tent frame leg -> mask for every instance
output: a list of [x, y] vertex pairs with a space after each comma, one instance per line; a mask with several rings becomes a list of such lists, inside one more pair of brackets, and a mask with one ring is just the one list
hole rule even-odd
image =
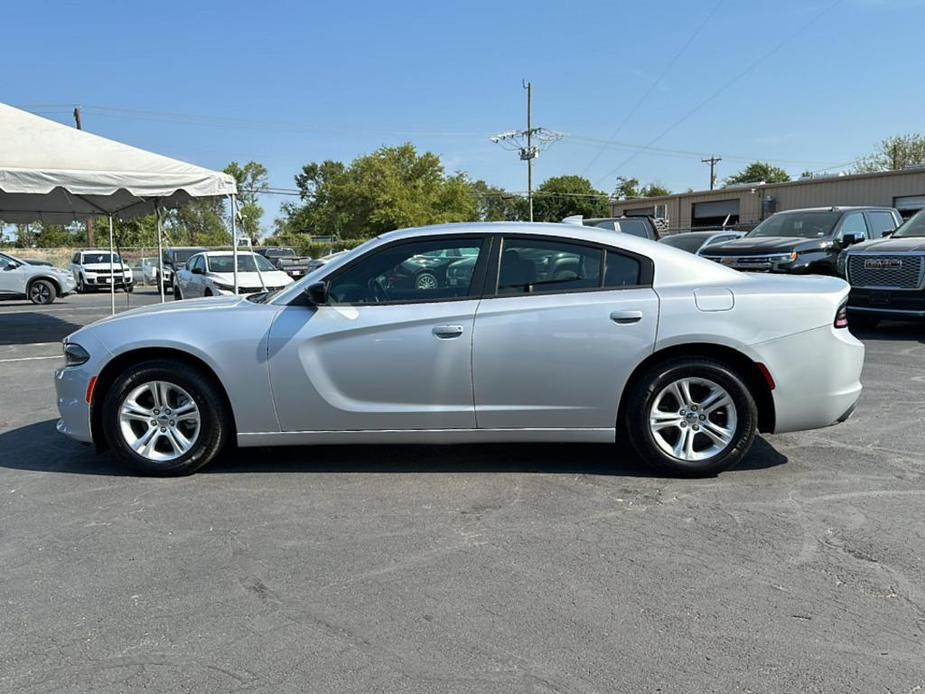
[[[109, 276], [111, 307], [111, 315], [115, 315], [115, 282], [116, 276], [114, 270], [114, 240], [113, 219], [112, 215], [108, 215], [109, 231], [109, 241], [110, 263], [110, 278]], [[123, 264], [120, 257], [120, 270], [123, 270], [123, 284], [124, 282], [124, 270], [122, 267]]]
[[[156, 200], [154, 210], [155, 214], [157, 238], [158, 244], [158, 280], [160, 299], [160, 303], [165, 303], [164, 278], [163, 249], [162, 240], [162, 231], [160, 210]], [[176, 282], [177, 280], [175, 271], [173, 281]]]

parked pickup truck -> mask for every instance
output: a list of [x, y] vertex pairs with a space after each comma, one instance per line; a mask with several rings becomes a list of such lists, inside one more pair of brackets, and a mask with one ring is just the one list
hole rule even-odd
[[298, 256], [293, 248], [289, 247], [265, 247], [256, 249], [257, 253], [265, 257], [277, 269], [284, 272], [291, 277], [295, 279], [300, 278], [306, 274], [308, 270], [308, 265], [311, 258]]

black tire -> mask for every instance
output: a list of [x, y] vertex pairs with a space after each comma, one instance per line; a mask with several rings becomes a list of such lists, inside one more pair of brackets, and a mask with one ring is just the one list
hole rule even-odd
[[125, 288], [126, 293], [132, 293], [134, 288], [134, 285], [132, 284], [128, 284], [130, 285], [126, 285]]
[[420, 290], [435, 289], [439, 287], [439, 282], [438, 278], [434, 273], [427, 271], [421, 271], [415, 277], [415, 288]]
[[854, 313], [849, 313], [848, 315], [849, 329], [856, 330], [867, 331], [876, 329], [881, 321], [878, 317]]
[[174, 300], [178, 300], [176, 301], [182, 300], [182, 297], [181, 292], [179, 288], [179, 285], [175, 284], [173, 288], [173, 292]]
[[81, 294], [86, 293], [87, 289], [83, 279], [82, 275], [78, 275], [77, 281], [76, 290], [75, 290], [77, 294]]
[[29, 283], [27, 290], [27, 296], [33, 304], [40, 305], [47, 305], [53, 303], [57, 295], [57, 290], [55, 286], [51, 281], [43, 279], [36, 279]]
[[[668, 360], [649, 369], [634, 385], [626, 402], [625, 421], [630, 440], [639, 455], [647, 462], [669, 474], [688, 477], [711, 476], [735, 466], [750, 449], [757, 431], [757, 409], [753, 396], [735, 369], [720, 361], [702, 357], [688, 357]], [[681, 378], [707, 379], [728, 392], [736, 411], [736, 426], [728, 444], [711, 457], [696, 461], [689, 461], [670, 455], [659, 446], [650, 427], [650, 412], [658, 395], [667, 386]]]
[[[210, 378], [194, 367], [179, 361], [167, 360], [152, 360], [129, 367], [119, 375], [108, 389], [102, 404], [102, 430], [110, 449], [118, 461], [143, 474], [157, 476], [178, 476], [191, 474], [216, 458], [226, 444], [231, 431], [231, 415], [218, 388]], [[177, 385], [188, 393], [196, 403], [200, 416], [200, 427], [198, 435], [189, 451], [174, 459], [164, 462], [155, 462], [136, 453], [123, 438], [119, 416], [120, 407], [131, 391], [140, 385], [152, 381], [165, 381]]]
[[211, 289], [207, 288], [204, 292], [203, 296], [207, 297], [211, 297], [214, 296], [214, 295]]

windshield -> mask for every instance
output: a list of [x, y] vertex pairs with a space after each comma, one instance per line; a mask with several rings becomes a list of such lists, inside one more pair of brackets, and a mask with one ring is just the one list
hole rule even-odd
[[194, 255], [206, 249], [194, 248], [192, 249], [175, 249], [164, 252], [165, 260], [171, 260], [179, 264], [184, 264]]
[[762, 222], [746, 235], [748, 238], [759, 237], [784, 237], [817, 238], [828, 236], [832, 231], [841, 213], [829, 210], [824, 211], [810, 211], [775, 214]]
[[116, 263], [120, 263], [122, 258], [117, 254], [112, 254], [112, 261], [110, 261], [110, 253], [84, 253], [82, 257], [82, 264], [109, 263], [111, 262]]
[[893, 238], [900, 237], [925, 237], [925, 210], [922, 210], [901, 225], [893, 234]]
[[284, 257], [295, 256], [295, 251], [291, 248], [278, 248], [274, 249], [267, 249], [267, 256], [278, 257]]
[[[271, 272], [277, 270], [274, 266], [262, 256], [251, 254], [240, 254], [238, 257], [238, 272]], [[207, 260], [210, 273], [232, 273], [234, 270], [233, 255], [230, 253], [226, 255], [218, 255], [208, 256]]]
[[693, 253], [699, 250], [706, 238], [706, 237], [698, 235], [686, 234], [682, 233], [661, 239], [661, 243]]

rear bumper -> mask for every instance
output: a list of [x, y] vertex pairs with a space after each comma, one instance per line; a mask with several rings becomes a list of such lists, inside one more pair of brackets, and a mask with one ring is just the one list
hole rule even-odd
[[776, 419], [774, 433], [780, 433], [826, 427], [844, 420], [853, 412], [862, 391], [860, 379], [866, 347], [847, 330], [825, 326], [820, 328], [753, 346], [759, 357], [768, 368], [776, 384], [773, 393]]

